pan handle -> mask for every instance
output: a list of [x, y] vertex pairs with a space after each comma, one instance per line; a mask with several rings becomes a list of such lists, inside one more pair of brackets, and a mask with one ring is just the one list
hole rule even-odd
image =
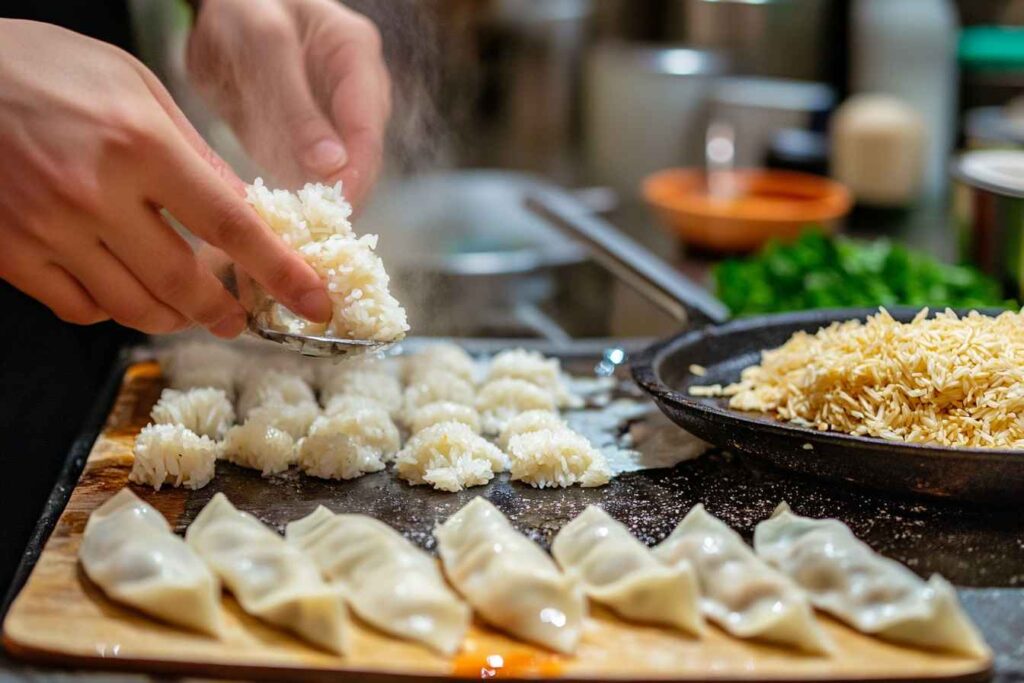
[[525, 200], [526, 208], [587, 248], [592, 257], [608, 270], [642, 294], [653, 303], [680, 322], [693, 321], [716, 323], [725, 322], [729, 317], [728, 309], [704, 289], [688, 279], [654, 254], [600, 218], [586, 211], [561, 194], [539, 190], [528, 194]]

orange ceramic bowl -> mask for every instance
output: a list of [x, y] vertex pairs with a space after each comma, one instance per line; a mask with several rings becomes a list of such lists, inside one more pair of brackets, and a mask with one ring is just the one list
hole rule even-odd
[[796, 172], [768, 170], [737, 170], [730, 173], [735, 194], [729, 199], [713, 199], [708, 195], [705, 171], [694, 169], [670, 169], [650, 175], [643, 183], [643, 195], [666, 228], [690, 244], [714, 251], [730, 252], [755, 250], [774, 237], [783, 240], [796, 238], [811, 223], [831, 233], [840, 218], [849, 213], [852, 203], [850, 194], [842, 184], [822, 177]]

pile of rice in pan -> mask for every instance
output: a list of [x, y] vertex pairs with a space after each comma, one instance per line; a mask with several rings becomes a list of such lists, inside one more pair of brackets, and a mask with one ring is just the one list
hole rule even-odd
[[884, 309], [867, 320], [836, 323], [813, 334], [797, 332], [782, 347], [762, 352], [761, 364], [744, 369], [739, 382], [730, 386], [691, 387], [691, 394], [701, 396], [728, 396], [730, 408], [769, 413], [781, 419], [817, 428], [899, 441], [982, 448], [1024, 449], [1024, 312], [1008, 312], [992, 317], [973, 312], [963, 318], [948, 310], [929, 318], [925, 308], [909, 323], [899, 323]]

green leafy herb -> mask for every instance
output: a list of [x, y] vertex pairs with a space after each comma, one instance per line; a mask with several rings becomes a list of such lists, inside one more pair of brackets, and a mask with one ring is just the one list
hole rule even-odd
[[758, 254], [744, 260], [732, 259], [721, 262], [714, 270], [717, 295], [736, 316], [743, 315], [822, 308], [890, 306], [898, 305], [963, 308], [986, 307], [1016, 308], [1017, 302], [1005, 299], [998, 283], [971, 267], [945, 264], [929, 256], [883, 240], [867, 242], [841, 237], [829, 237], [817, 231], [807, 231], [797, 241], [787, 244], [770, 242]]

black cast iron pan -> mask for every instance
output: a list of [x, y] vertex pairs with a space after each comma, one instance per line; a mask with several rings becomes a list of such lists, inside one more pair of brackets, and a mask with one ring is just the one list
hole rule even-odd
[[[954, 448], [925, 444], [912, 444], [817, 430], [780, 421], [768, 415], [731, 409], [726, 399], [693, 397], [687, 390], [693, 385], [727, 384], [738, 380], [741, 370], [760, 361], [760, 352], [781, 345], [796, 331], [813, 332], [836, 321], [864, 319], [876, 309], [840, 309], [779, 314], [729, 321], [725, 306], [656, 257], [596, 217], [579, 212], [559, 201], [556, 196], [537, 194], [527, 201], [531, 209], [588, 246], [594, 258], [643, 292], [671, 314], [688, 322], [688, 330], [657, 343], [630, 359], [634, 378], [640, 387], [651, 395], [663, 413], [678, 425], [715, 446], [759, 456], [783, 468], [829, 480], [854, 483], [901, 494], [918, 494], [986, 504], [1018, 504], [1024, 497], [1024, 451]], [[889, 311], [897, 320], [910, 321], [918, 309], [897, 308]], [[696, 364], [706, 370], [699, 378], [689, 369]]]

